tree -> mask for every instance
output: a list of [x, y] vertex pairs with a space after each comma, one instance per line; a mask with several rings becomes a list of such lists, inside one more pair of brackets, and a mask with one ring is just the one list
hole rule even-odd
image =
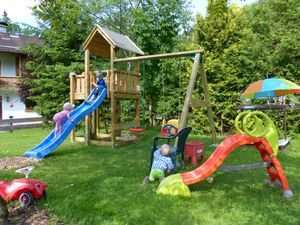
[[81, 7], [88, 12], [93, 19], [94, 23], [99, 24], [104, 27], [111, 30], [115, 31], [119, 33], [129, 35], [132, 25], [133, 18], [132, 16], [132, 12], [136, 6], [133, 1], [125, 0], [107, 0], [103, 1], [95, 0], [83, 0], [81, 3]]
[[19, 24], [17, 23], [13, 23], [9, 17], [8, 16], [7, 12], [5, 11], [3, 11], [2, 18], [1, 17], [0, 21], [4, 22], [8, 24], [7, 31], [8, 33], [17, 34], [21, 34], [22, 32], [22, 30]]
[[[239, 9], [234, 6], [228, 7], [226, 0], [217, 0], [213, 1], [209, 1], [208, 14], [207, 18], [198, 16], [194, 31], [193, 39], [195, 44], [198, 44], [206, 49], [206, 66], [211, 96], [214, 104], [215, 119], [218, 130], [227, 132], [231, 130], [236, 113], [233, 109], [235, 105], [239, 103], [239, 97], [241, 92], [252, 82], [269, 77], [282, 77], [296, 82], [299, 81], [299, 46], [299, 30], [296, 25], [299, 24], [299, 13], [297, 9], [300, 3], [294, 0], [289, 1], [271, 0], [259, 1], [258, 3]], [[204, 125], [205, 117], [201, 116], [205, 113], [197, 110], [196, 109], [192, 117], [196, 126], [200, 128], [199, 124]], [[299, 130], [299, 125], [295, 124], [293, 128]], [[294, 121], [299, 121], [299, 118], [294, 115]]]
[[[158, 0], [138, 1], [122, 1], [118, 0], [102, 1], [89, 0], [65, 1], [61, 0], [49, 1], [43, 0], [38, 6], [33, 8], [35, 16], [41, 21], [40, 28], [42, 30], [41, 37], [44, 39], [45, 45], [27, 48], [33, 56], [34, 60], [28, 63], [27, 67], [36, 78], [33, 82], [28, 79], [24, 79], [24, 83], [31, 85], [30, 91], [33, 96], [30, 98], [38, 104], [36, 108], [40, 114], [51, 116], [57, 109], [68, 97], [68, 78], [67, 74], [72, 70], [82, 71], [83, 63], [82, 53], [80, 54], [81, 46], [95, 22], [109, 29], [128, 35], [144, 50], [146, 54], [154, 54], [160, 52], [169, 52], [175, 50], [178, 43], [178, 38], [180, 34], [187, 26], [190, 19], [188, 11], [188, 4], [184, 1], [171, 0], [167, 1]], [[153, 74], [153, 71], [159, 71], [162, 65], [157, 62], [153, 62], [145, 64], [145, 72], [143, 75], [143, 92], [147, 97], [147, 102], [156, 108], [156, 103], [161, 95], [161, 79], [165, 74]], [[171, 78], [172, 83], [178, 85], [176, 78], [174, 82]], [[93, 58], [90, 62], [94, 63]]]
[[[188, 25], [191, 21], [190, 12], [190, 3], [182, 0], [178, 1], [172, 0], [167, 1], [159, 0], [149, 0], [145, 1], [138, 1], [138, 7], [135, 8], [133, 12], [133, 23], [131, 36], [138, 46], [147, 54], [154, 54], [177, 51], [184, 48], [180, 42], [180, 36], [186, 35], [185, 31], [188, 30]], [[179, 66], [179, 60], [163, 60], [159, 61], [144, 62], [143, 67], [142, 82], [143, 92], [151, 115], [158, 113], [162, 115], [167, 111], [169, 112], [174, 111], [174, 106], [179, 107], [176, 100], [180, 99], [176, 95], [172, 95], [178, 88], [178, 83], [180, 72], [176, 70]], [[168, 100], [164, 96], [174, 97], [171, 105], [167, 105], [165, 101]], [[171, 68], [170, 65], [174, 67], [175, 65], [175, 70]]]
[[45, 43], [41, 46], [31, 46], [25, 49], [29, 54], [33, 56], [33, 60], [27, 63], [26, 67], [36, 79], [23, 78], [23, 83], [30, 86], [31, 99], [36, 103], [36, 111], [45, 116], [49, 117], [62, 108], [63, 103], [69, 99], [69, 72], [73, 71], [82, 72], [84, 63], [81, 45], [93, 26], [92, 19], [88, 14], [81, 10], [77, 1], [65, 0], [58, 0], [52, 1], [42, 0], [39, 5], [33, 8], [33, 14], [44, 23], [40, 23], [41, 37]]
[[[238, 28], [238, 17], [241, 16], [242, 11], [234, 5], [229, 7], [227, 4], [227, 0], [212, 0], [208, 2], [208, 14], [207, 18], [204, 18], [200, 15], [197, 16], [197, 21], [194, 29], [193, 42], [205, 49], [205, 65], [207, 77], [209, 84], [209, 92], [211, 96], [211, 100], [214, 105], [214, 119], [216, 127], [220, 132], [229, 131], [233, 126], [233, 120], [236, 114], [233, 108], [239, 98], [238, 88], [240, 83], [239, 76], [239, 71], [235, 69], [235, 64], [227, 58], [239, 51], [239, 42], [243, 35], [242, 36], [243, 27]], [[193, 113], [191, 117], [196, 128], [198, 130], [208, 131], [206, 113], [206, 109], [194, 109]], [[202, 94], [199, 96], [203, 98]]]
[[[299, 13], [300, 2], [296, 0], [283, 1], [277, 0], [265, 0], [251, 6], [246, 8], [242, 18], [247, 26], [249, 31], [245, 37], [241, 42], [241, 52], [240, 57], [244, 59], [247, 62], [252, 62], [252, 66], [237, 64], [241, 69], [243, 67], [250, 83], [259, 79], [264, 79], [268, 77], [280, 77], [290, 80], [299, 84], [300, 78], [300, 52], [299, 54], [300, 32], [297, 25], [300, 23], [300, 11]], [[299, 133], [299, 113], [290, 111], [288, 114], [289, 116], [288, 121], [296, 121], [293, 123], [288, 123], [290, 133]], [[272, 116], [277, 123], [282, 120], [283, 116], [279, 113], [274, 113], [273, 111]], [[283, 126], [278, 124], [277, 128], [282, 128]], [[289, 100], [293, 98], [293, 96], [288, 96]]]

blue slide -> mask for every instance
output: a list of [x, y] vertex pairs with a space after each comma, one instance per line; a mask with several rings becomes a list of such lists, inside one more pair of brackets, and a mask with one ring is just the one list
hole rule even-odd
[[[24, 155], [26, 157], [36, 158], [40, 159], [51, 153], [53, 151], [67, 138], [69, 134], [76, 125], [86, 116], [91, 113], [102, 103], [106, 96], [107, 90], [105, 87], [94, 100], [91, 104], [86, 103], [85, 101], [78, 107], [73, 110], [70, 114], [71, 118], [75, 121], [73, 123], [67, 119], [63, 122], [62, 126], [63, 130], [61, 134], [57, 134], [59, 135], [54, 140], [54, 134], [55, 130], [53, 128], [53, 130], [42, 142], [31, 149], [25, 152]], [[95, 91], [95, 89], [93, 89], [87, 98], [88, 100]]]

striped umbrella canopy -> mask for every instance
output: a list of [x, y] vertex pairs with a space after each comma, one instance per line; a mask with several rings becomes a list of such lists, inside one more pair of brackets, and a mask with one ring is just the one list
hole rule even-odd
[[300, 86], [288, 80], [280, 78], [269, 78], [271, 79], [260, 80], [255, 82], [251, 84], [250, 85], [241, 95], [242, 98], [258, 99], [259, 98], [270, 98], [282, 96], [289, 94], [300, 93]]

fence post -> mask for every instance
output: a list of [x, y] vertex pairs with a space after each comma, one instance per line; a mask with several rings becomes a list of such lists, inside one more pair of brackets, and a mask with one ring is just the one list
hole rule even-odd
[[10, 133], [14, 132], [13, 131], [13, 121], [12, 123], [13, 116], [9, 116], [10, 121], [9, 126], [10, 124]]

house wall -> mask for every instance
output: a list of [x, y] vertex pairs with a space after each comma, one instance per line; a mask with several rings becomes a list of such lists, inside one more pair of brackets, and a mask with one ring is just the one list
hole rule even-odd
[[40, 117], [40, 115], [34, 112], [27, 112], [26, 109], [25, 105], [21, 100], [21, 99], [18, 94], [18, 90], [17, 89], [13, 89], [10, 87], [6, 85], [1, 85], [0, 83], [0, 120], [3, 119], [9, 119], [9, 116], [13, 116], [13, 118], [23, 118], [36, 117]]
[[16, 56], [13, 54], [6, 53], [0, 52], [0, 57], [1, 67], [0, 76], [4, 76], [15, 77], [17, 73], [16, 68]]

